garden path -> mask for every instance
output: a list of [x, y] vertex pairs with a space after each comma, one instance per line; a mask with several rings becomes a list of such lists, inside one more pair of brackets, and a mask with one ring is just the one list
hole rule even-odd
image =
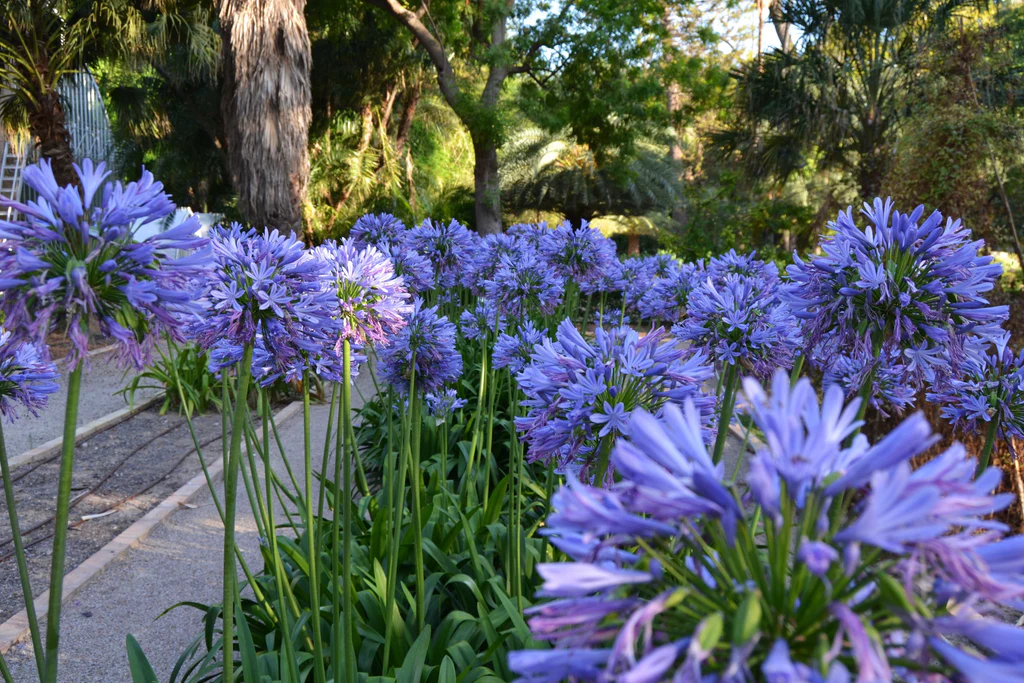
[[[207, 489], [194, 500], [195, 509], [181, 508], [120, 561], [116, 562], [85, 587], [63, 608], [59, 674], [59, 683], [127, 683], [131, 681], [125, 646], [126, 634], [136, 636], [161, 681], [167, 681], [179, 655], [202, 630], [202, 612], [189, 608], [179, 608], [160, 618], [161, 613], [183, 599], [209, 603], [220, 601], [223, 526]], [[262, 567], [258, 537], [252, 511], [240, 481], [238, 502], [237, 541], [253, 572]], [[15, 682], [36, 681], [31, 643], [21, 643], [6, 655]], [[288, 454], [302, 454], [302, 420], [298, 415], [282, 424], [279, 431], [285, 449]], [[329, 410], [324, 404], [312, 407], [312, 443], [323, 444]], [[366, 398], [374, 393], [370, 373], [362, 373], [355, 381]], [[220, 455], [220, 441], [203, 450], [211, 463]], [[281, 477], [287, 476], [277, 451], [273, 462]], [[352, 393], [356, 409], [363, 403], [359, 392]], [[314, 460], [318, 461], [322, 447], [313, 447]], [[222, 497], [222, 486], [218, 484], [218, 496]], [[292, 466], [302, 465], [293, 457]]]
[[[78, 420], [79, 427], [127, 406], [126, 401], [119, 392], [135, 375], [134, 371], [127, 374], [115, 364], [112, 351], [106, 351], [90, 358], [90, 365], [83, 375]], [[62, 435], [67, 386], [67, 372], [62, 363], [58, 362], [62, 375], [58, 382], [60, 386], [59, 392], [51, 396], [47, 407], [39, 411], [39, 418], [24, 418], [3, 429], [8, 457], [14, 457]], [[155, 389], [140, 389], [135, 395], [135, 403], [139, 404], [160, 391]]]

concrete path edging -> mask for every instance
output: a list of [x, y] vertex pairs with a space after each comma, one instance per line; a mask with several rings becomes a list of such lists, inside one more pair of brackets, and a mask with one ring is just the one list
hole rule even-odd
[[[182, 506], [187, 504], [207, 487], [206, 473], [201, 472], [135, 522], [64, 577], [62, 604], [66, 604], [75, 594], [111, 564], [146, 539], [153, 530]], [[22, 610], [0, 625], [0, 654], [6, 653], [9, 649], [29, 635], [27, 610]], [[274, 414], [274, 423], [279, 425], [301, 411], [302, 401], [294, 401]], [[38, 619], [42, 621], [46, 617], [50, 591], [46, 590], [34, 599]], [[206, 468], [212, 481], [216, 482], [222, 477], [224, 464], [221, 457]], [[162, 398], [162, 394], [149, 400], [150, 404]], [[121, 416], [120, 422], [130, 417], [132, 413]], [[142, 410], [141, 406], [134, 411]]]
[[[147, 409], [165, 398], [165, 393], [161, 392], [133, 406], [129, 406], [110, 413], [77, 428], [75, 436], [76, 444], [81, 441], [97, 433], [114, 426]], [[9, 464], [11, 468], [32, 464], [60, 452], [63, 441], [62, 437], [57, 437], [9, 459]]]

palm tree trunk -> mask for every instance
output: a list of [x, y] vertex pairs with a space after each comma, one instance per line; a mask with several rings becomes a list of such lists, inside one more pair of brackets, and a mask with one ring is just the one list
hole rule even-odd
[[36, 140], [40, 156], [50, 160], [55, 178], [60, 186], [79, 185], [79, 179], [73, 167], [75, 160], [71, 145], [71, 138], [66, 123], [66, 114], [56, 91], [36, 95], [38, 105], [29, 112], [29, 130]]
[[[309, 176], [308, 131], [311, 119], [311, 95], [310, 80], [311, 50], [304, 14], [305, 0], [220, 0], [220, 16], [223, 41], [224, 80], [222, 106], [232, 178], [239, 197], [239, 207], [246, 220], [257, 227], [265, 226], [302, 233], [304, 207]], [[311, 226], [306, 226], [305, 239], [312, 243]]]

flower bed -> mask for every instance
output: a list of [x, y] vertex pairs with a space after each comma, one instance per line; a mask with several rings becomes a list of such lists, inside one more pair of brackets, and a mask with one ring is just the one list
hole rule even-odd
[[[688, 265], [664, 255], [620, 260], [608, 240], [587, 226], [515, 225], [504, 235], [480, 238], [457, 222], [426, 221], [410, 230], [391, 215], [364, 216], [344, 241], [307, 249], [293, 236], [232, 226], [213, 229], [208, 241], [191, 237], [191, 225], [137, 244], [130, 240], [129, 220], [169, 211], [169, 203], [153, 179], [101, 188], [102, 168], [82, 167], [82, 188], [56, 188], [44, 164], [25, 174], [41, 199], [19, 209], [27, 220], [0, 226], [10, 246], [1, 263], [7, 318], [4, 413], [44, 402], [54, 376], [39, 334], [67, 325], [80, 358], [88, 346], [79, 333], [93, 319], [118, 340], [124, 362], [144, 365], [156, 331], [198, 344], [222, 378], [226, 462], [223, 602], [201, 608], [208, 626], [182, 656], [175, 680], [315, 681], [399, 680], [476, 681], [1018, 680], [1023, 631], [1000, 618], [1024, 604], [1024, 563], [1020, 540], [993, 518], [1012, 497], [993, 493], [1003, 473], [987, 465], [996, 443], [1021, 434], [1019, 363], [1001, 326], [1008, 312], [985, 298], [1001, 272], [960, 223], [897, 210], [879, 199], [864, 208], [865, 228], [848, 212], [839, 215], [817, 256], [796, 259], [787, 269], [733, 252]], [[267, 388], [280, 379], [300, 382], [307, 428], [303, 453], [287, 453], [288, 478], [267, 478], [275, 434]], [[954, 445], [916, 470], [909, 463], [933, 443], [932, 428], [912, 409], [921, 391], [961, 431], [986, 434], [978, 453]], [[238, 583], [233, 533], [238, 491], [250, 497], [263, 543], [263, 567], [243, 565]], [[45, 641], [34, 626], [41, 680], [55, 680], [60, 596]], [[331, 410], [329, 432], [323, 445], [309, 438], [311, 387], [320, 383]], [[868, 410], [907, 417], [872, 445], [860, 431]], [[731, 424], [746, 434], [754, 453], [726, 471], [722, 457]], [[351, 376], [369, 370], [378, 391], [354, 418]], [[135, 681], [154, 680], [138, 644], [128, 638]], [[66, 512], [58, 505], [54, 571], [62, 569]], [[62, 485], [75, 457], [70, 446], [62, 459]], [[163, 255], [171, 247], [197, 250], [178, 260]], [[313, 467], [312, 448], [323, 448], [322, 468]], [[806, 367], [824, 379], [818, 388], [803, 374]], [[260, 425], [246, 407], [254, 396]]]

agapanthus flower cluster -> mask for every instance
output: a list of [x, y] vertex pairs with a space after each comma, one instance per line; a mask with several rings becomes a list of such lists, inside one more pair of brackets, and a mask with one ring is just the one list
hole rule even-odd
[[[987, 517], [1010, 503], [1008, 495], [991, 495], [1000, 475], [994, 468], [973, 479], [974, 465], [957, 445], [914, 472], [908, 462], [935, 442], [922, 415], [912, 416], [872, 447], [862, 435], [847, 445], [856, 427], [857, 401], [846, 404], [838, 386], [827, 391], [822, 404], [806, 378], [792, 387], [785, 373], [775, 375], [770, 397], [754, 379], [744, 383], [753, 421], [764, 434], [744, 483], [734, 484], [707, 453], [699, 411], [693, 404], [666, 406], [660, 419], [638, 410], [629, 436], [617, 442], [611, 458], [618, 480], [607, 490], [572, 480], [555, 495], [544, 533], [573, 561], [538, 565], [545, 600], [527, 610], [533, 638], [554, 643], [554, 649], [514, 652], [508, 661], [522, 681], [794, 681], [833, 683], [888, 681], [1019, 680], [1024, 630], [1000, 620], [994, 605], [1018, 605], [1024, 597], [1024, 537], [1004, 537], [1006, 528]], [[854, 491], [864, 496], [852, 504]]]
[[383, 244], [379, 245], [380, 250], [392, 263], [395, 275], [401, 277], [408, 291], [415, 293], [425, 292], [433, 287], [433, 270], [429, 261], [415, 250], [400, 242], [391, 245]]
[[688, 299], [691, 292], [702, 285], [708, 278], [702, 261], [681, 264], [666, 275], [657, 279], [647, 292], [640, 297], [638, 303], [639, 312], [644, 319], [672, 323], [680, 321], [685, 313]]
[[[67, 360], [72, 368], [88, 356], [90, 322], [97, 323], [101, 332], [117, 342], [120, 361], [142, 367], [148, 360], [155, 339], [163, 332], [180, 341], [183, 322], [196, 314], [191, 280], [201, 276], [210, 259], [205, 240], [194, 235], [200, 223], [192, 216], [174, 228], [137, 242], [133, 237], [137, 226], [164, 218], [174, 212], [175, 205], [149, 172], [144, 170], [139, 180], [125, 185], [105, 181], [109, 174], [102, 163], [95, 166], [88, 159], [75, 168], [81, 187], [57, 185], [49, 159], [25, 168], [24, 183], [39, 195], [25, 204], [0, 197], [0, 207], [11, 207], [24, 217], [17, 221], [0, 221], [0, 236], [5, 242], [0, 250], [0, 287], [6, 324], [17, 336], [26, 335], [41, 345], [55, 325], [65, 328], [73, 344]], [[175, 259], [172, 250], [194, 251], [198, 252]]]
[[506, 233], [525, 245], [536, 250], [540, 248], [543, 238], [549, 231], [547, 223], [543, 221], [538, 223], [520, 223], [514, 224], [507, 229]]
[[466, 405], [467, 401], [458, 397], [457, 391], [451, 387], [435, 392], [426, 393], [425, 400], [428, 411], [431, 416], [439, 420], [444, 420]]
[[494, 346], [492, 359], [493, 365], [496, 369], [507, 368], [512, 375], [518, 375], [530, 362], [536, 345], [541, 343], [547, 334], [547, 329], [539, 330], [534, 326], [533, 322], [528, 320], [516, 330], [514, 334], [503, 333], [499, 334]]
[[861, 340], [868, 340], [874, 357], [889, 358], [901, 356], [907, 371], [904, 381], [919, 387], [926, 381], [958, 372], [966, 357], [965, 346], [972, 335], [985, 339], [998, 334], [998, 327], [1007, 315], [1007, 306], [991, 306], [984, 296], [1002, 272], [989, 256], [978, 255], [984, 241], [971, 239], [971, 233], [959, 221], [945, 220], [937, 210], [922, 221], [923, 206], [906, 215], [893, 210], [892, 201], [876, 199], [872, 207], [866, 204], [862, 210], [870, 225], [859, 229], [849, 209], [828, 226], [835, 232], [821, 241], [822, 256], [805, 261], [798, 258], [787, 268], [791, 282], [785, 292], [796, 315], [806, 321], [807, 356], [824, 370], [832, 359]]
[[368, 345], [387, 345], [389, 338], [405, 325], [405, 318], [412, 310], [403, 277], [395, 275], [391, 260], [371, 244], [361, 248], [352, 238], [339, 242], [329, 240], [313, 250], [314, 256], [327, 264], [324, 287], [335, 295], [338, 307], [334, 316], [341, 326], [335, 351], [340, 353], [342, 340], [347, 340], [356, 347]]
[[585, 284], [592, 286], [601, 278], [616, 259], [616, 252], [614, 243], [584, 221], [578, 228], [573, 228], [569, 221], [565, 221], [555, 228], [544, 233], [539, 242], [539, 252], [542, 257], [564, 281], [581, 286]]
[[234, 358], [241, 359], [240, 348], [246, 345], [259, 346], [278, 373], [292, 378], [313, 367], [315, 358], [321, 357], [321, 364], [330, 362], [344, 324], [338, 319], [338, 295], [330, 286], [336, 282], [331, 263], [307, 250], [294, 234], [284, 235], [275, 230], [256, 231], [234, 224], [229, 227], [218, 226], [210, 232], [215, 264], [209, 272], [200, 302], [204, 313], [191, 329], [193, 337], [202, 348], [216, 348], [220, 367]]
[[511, 234], [501, 234], [487, 235], [480, 239], [473, 254], [473, 258], [464, 264], [463, 285], [470, 289], [475, 296], [486, 296], [486, 283], [494, 278], [495, 274], [506, 257], [515, 261], [524, 250], [535, 251], [535, 248]]
[[434, 272], [434, 286], [439, 289], [449, 289], [459, 284], [463, 264], [469, 262], [472, 257], [477, 238], [476, 234], [468, 230], [466, 226], [454, 219], [445, 225], [439, 221], [427, 219], [408, 233], [407, 245], [422, 254], [432, 265]]
[[640, 300], [648, 293], [651, 281], [655, 278], [653, 264], [649, 261], [640, 257], [631, 257], [621, 262], [619, 268], [615, 270], [614, 291], [621, 292], [625, 306], [625, 310], [632, 311], [637, 309]]
[[682, 265], [674, 256], [661, 252], [644, 258], [647, 265], [648, 270], [655, 279], [659, 279], [669, 277], [677, 271]]
[[763, 378], [769, 376], [778, 368], [792, 366], [794, 356], [803, 344], [797, 320], [785, 303], [780, 300], [770, 282], [766, 288], [763, 280], [737, 275], [727, 275], [716, 285], [709, 279], [690, 293], [687, 305], [687, 315], [671, 329], [677, 338], [691, 342], [692, 348], [697, 349], [724, 365], [739, 365], [746, 372]]
[[667, 404], [681, 404], [686, 399], [694, 399], [706, 423], [714, 404], [714, 398], [703, 394], [702, 385], [713, 373], [702, 353], [686, 354], [675, 340], [667, 340], [665, 330], [658, 329], [643, 337], [631, 328], [596, 329], [594, 342], [587, 341], [568, 319], [559, 324], [555, 340], [545, 339], [535, 347], [530, 363], [516, 378], [525, 398], [522, 404], [530, 410], [525, 417], [516, 418], [517, 427], [529, 444], [528, 457], [532, 460], [556, 460], [560, 469], [572, 472], [584, 467], [592, 477], [607, 458], [610, 446], [618, 436], [631, 434], [631, 416], [639, 409], [657, 412]]
[[941, 415], [955, 427], [966, 433], [984, 432], [989, 425], [995, 424], [996, 435], [999, 439], [1024, 438], [1024, 350], [1015, 355], [1004, 339], [995, 345], [994, 353], [969, 356], [960, 376], [948, 379], [927, 394], [928, 401], [942, 405]]
[[722, 280], [728, 275], [738, 275], [768, 282], [779, 283], [779, 271], [777, 265], [773, 262], [758, 259], [755, 251], [742, 255], [738, 254], [732, 249], [728, 252], [711, 258], [707, 268], [707, 274], [715, 283]]
[[447, 383], [455, 380], [461, 375], [463, 366], [462, 357], [455, 347], [457, 327], [444, 316], [439, 316], [437, 307], [426, 307], [421, 299], [417, 298], [405, 327], [394, 336], [392, 344], [380, 352], [380, 364], [381, 378], [401, 393], [408, 395], [414, 372], [415, 391], [423, 394], [441, 391]]
[[510, 319], [521, 319], [533, 311], [546, 315], [552, 314], [561, 302], [564, 294], [564, 281], [531, 249], [526, 248], [514, 257], [504, 255], [491, 280], [485, 282], [486, 297], [493, 302], [499, 311]]
[[9, 331], [0, 326], [0, 414], [8, 418], [12, 423], [17, 417], [17, 409], [19, 405], [35, 416], [39, 410], [47, 406], [48, 397], [60, 389], [55, 380], [60, 377], [55, 364], [45, 359], [38, 346], [31, 341], [15, 339]]
[[843, 389], [849, 399], [861, 392], [870, 372], [872, 383], [868, 403], [881, 417], [889, 417], [892, 413], [901, 414], [915, 403], [917, 391], [914, 386], [905, 382], [907, 371], [901, 357], [879, 359], [874, 357], [869, 346], [862, 340], [846, 353], [837, 355], [830, 363], [824, 372], [822, 384], [826, 386], [836, 385]]
[[394, 245], [402, 243], [408, 234], [405, 224], [398, 218], [390, 214], [383, 213], [381, 214], [366, 214], [355, 221], [348, 236], [360, 247], [373, 246], [379, 247]]
[[459, 323], [461, 332], [464, 338], [472, 340], [488, 338], [493, 339], [496, 334], [505, 328], [505, 316], [499, 313], [495, 305], [487, 299], [480, 299], [472, 310], [468, 309], [462, 312]]

